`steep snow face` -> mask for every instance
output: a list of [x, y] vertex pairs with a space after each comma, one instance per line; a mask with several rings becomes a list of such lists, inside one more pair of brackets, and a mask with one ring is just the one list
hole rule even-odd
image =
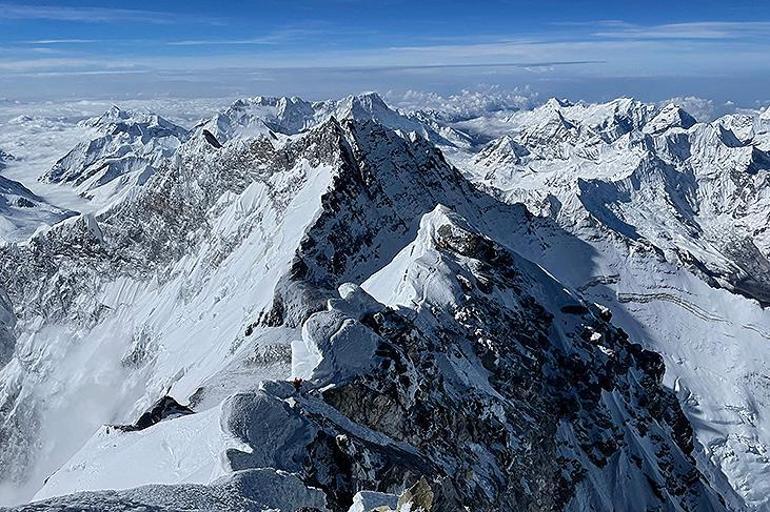
[[[576, 396], [570, 399], [585, 405], [587, 397], [580, 388], [580, 368], [597, 366], [581, 359], [593, 350], [601, 358], [609, 358], [605, 367], [615, 367], [612, 376], [598, 376], [597, 400], [617, 425], [632, 429], [641, 424], [644, 431], [653, 425], [635, 416], [641, 409], [637, 403], [628, 404], [619, 389], [629, 389], [602, 381], [606, 378], [621, 378], [616, 360], [625, 349], [615, 344], [618, 340], [581, 315], [589, 314], [589, 308], [581, 305], [559, 284], [544, 275], [539, 268], [496, 245], [446, 208], [440, 207], [423, 219], [417, 240], [394, 259], [393, 263], [365, 282], [362, 286], [382, 302], [418, 312], [414, 323], [424, 329], [430, 326], [443, 332], [435, 336], [443, 342], [454, 321], [472, 332], [465, 340], [472, 345], [479, 344], [485, 348], [468, 351], [466, 347], [444, 348], [448, 360], [440, 365], [455, 372], [452, 379], [447, 375], [440, 380], [466, 389], [458, 392], [462, 397], [475, 392], [491, 397], [491, 408], [501, 407], [495, 415], [501, 422], [512, 421], [508, 433], [546, 429], [547, 420], [542, 411], [560, 409], [560, 405], [536, 407], [518, 392], [509, 394], [517, 377], [501, 378], [500, 372], [520, 372], [529, 389], [537, 388], [537, 369], [567, 378], [565, 384]], [[562, 471], [566, 466], [573, 475], [582, 474], [576, 490], [566, 498], [569, 504], [553, 504], [555, 508], [576, 510], [614, 508], [647, 510], [661, 505], [648, 488], [656, 478], [642, 476], [648, 469], [645, 454], [660, 450], [638, 440], [650, 436], [616, 432], [607, 438], [615, 440], [597, 451], [596, 436], [603, 438], [599, 431], [583, 422], [594, 414], [603, 415], [596, 409], [576, 411], [575, 421], [563, 416], [554, 427], [559, 454], [556, 459], [540, 458], [541, 470], [547, 471], [545, 460], [553, 460]], [[689, 426], [677, 434], [677, 430], [687, 424], [680, 411], [670, 416], [673, 423], [659, 431], [673, 432], [674, 438], [687, 443], [686, 454], [692, 450]], [[546, 353], [561, 350], [577, 372], [573, 381], [569, 371], [550, 369]], [[517, 326], [515, 318], [524, 318], [555, 323], [548, 340], [538, 337], [536, 326]], [[696, 501], [677, 505], [704, 509], [723, 507], [716, 498], [701, 495]], [[477, 448], [480, 466], [472, 469], [484, 482], [495, 482], [494, 475], [483, 476], [483, 471], [489, 469], [489, 452], [482, 457]], [[657, 378], [662, 378], [662, 361], [652, 354], [638, 354], [638, 361], [661, 372]], [[487, 316], [489, 303], [498, 314], [515, 310], [514, 316], [492, 326]], [[524, 465], [515, 472], [526, 480], [532, 473], [526, 461], [530, 456], [514, 456], [512, 463]], [[524, 418], [539, 425], [538, 429], [523, 428], [514, 417]], [[509, 439], [508, 446], [532, 446], [531, 441]], [[523, 410], [512, 411], [507, 408], [521, 400], [529, 405]], [[464, 358], [475, 352], [482, 359], [477, 366]], [[540, 313], [531, 316], [524, 313], [530, 307], [542, 308]], [[674, 468], [684, 462], [680, 455], [674, 455]], [[505, 339], [522, 345], [504, 348]], [[554, 492], [542, 490], [537, 496], [554, 496]], [[678, 410], [673, 396], [664, 400]], [[646, 378], [636, 375], [630, 380], [644, 383]], [[486, 415], [483, 408], [479, 415], [481, 424], [485, 423]], [[501, 509], [514, 505], [502, 501], [497, 505]], [[589, 432], [594, 441], [580, 439]], [[536, 352], [530, 360], [527, 354], [530, 349]], [[631, 473], [616, 480], [619, 474], [627, 471]], [[497, 274], [495, 269], [504, 269], [504, 275]], [[520, 335], [506, 334], [509, 328]], [[700, 494], [687, 491], [690, 498]], [[581, 345], [581, 338], [591, 347]], [[678, 506], [669, 502], [665, 508]]]
[[41, 180], [51, 183], [71, 183], [81, 195], [103, 208], [127, 195], [134, 193], [154, 174], [161, 163], [170, 157], [187, 137], [186, 130], [156, 115], [133, 114], [114, 107], [100, 117], [85, 121], [81, 125], [94, 131], [96, 137], [78, 144], [42, 176]]
[[654, 146], [627, 177], [604, 184], [601, 179], [579, 184], [584, 207], [613, 229], [629, 235], [628, 229], [617, 227], [621, 224], [633, 227], [637, 234], [664, 250], [672, 261], [680, 261], [704, 273], [706, 278], [764, 303], [768, 303], [767, 274], [770, 263], [766, 260], [769, 248], [766, 231], [762, 226], [766, 221], [766, 206], [769, 202], [766, 170], [770, 168], [770, 155], [751, 144], [743, 144], [719, 123], [712, 125], [697, 125], [685, 132], [676, 127], [653, 141]]
[[[390, 506], [407, 481], [420, 480], [434, 510], [499, 510], [522, 505], [558, 510], [650, 510], [725, 510], [722, 500], [696, 469], [692, 457], [692, 433], [674, 396], [660, 386], [663, 368], [661, 358], [629, 342], [625, 335], [610, 325], [602, 309], [583, 303], [536, 266], [490, 240], [444, 206], [423, 216], [415, 240], [363, 285], [385, 300], [391, 298], [408, 306], [385, 307], [356, 285], [345, 284], [323, 310], [308, 317], [301, 332], [304, 345], [316, 347], [319, 356], [304, 383], [264, 382], [259, 391], [235, 395], [224, 409], [221, 424], [243, 445], [225, 452], [232, 475], [200, 490], [205, 497], [223, 482], [262, 467], [280, 475], [290, 472], [307, 487], [306, 493], [322, 491], [325, 499], [319, 510], [359, 510], [365, 501]], [[85, 494], [38, 503], [39, 509], [48, 510], [65, 503], [82, 507], [97, 496]], [[205, 420], [185, 416], [152, 426], [146, 436], [160, 436], [175, 424]], [[418, 500], [415, 487], [396, 501]], [[358, 494], [361, 487], [384, 490], [387, 494]], [[291, 510], [292, 504], [280, 503], [278, 510]], [[283, 499], [300, 494], [296, 489]]]
[[489, 142], [479, 153], [474, 156], [474, 163], [479, 166], [488, 168], [493, 172], [501, 168], [510, 168], [522, 163], [523, 159], [530, 154], [529, 150], [523, 145], [516, 142], [511, 136], [507, 135]]
[[[607, 140], [595, 137], [599, 119], [607, 119], [608, 105], [597, 105], [594, 113], [578, 115], [554, 100], [520, 120], [520, 129], [492, 142], [472, 158], [456, 158], [457, 163], [483, 187], [509, 202], [522, 201], [534, 212], [550, 215], [572, 226], [587, 212], [612, 230], [631, 238], [645, 238], [666, 252], [668, 257], [704, 274], [705, 278], [764, 302], [767, 298], [766, 281], [768, 244], [766, 230], [762, 229], [767, 202], [764, 170], [770, 168], [770, 155], [761, 148], [762, 135], [749, 135], [745, 119], [741, 124], [734, 116], [708, 124], [696, 124], [690, 115], [674, 105], [669, 105], [649, 121], [651, 109], [639, 106], [620, 110], [636, 114], [613, 118], [614, 124], [603, 124], [605, 133], [624, 134]], [[738, 124], [739, 136], [728, 129]]]
[[692, 116], [677, 105], [672, 103], [665, 106], [649, 123], [645, 125], [643, 130], [645, 133], [656, 134], [666, 131], [673, 128], [678, 128], [687, 129], [695, 125], [697, 121]]
[[69, 494], [85, 490], [112, 490], [127, 489], [149, 484], [212, 483], [227, 472], [221, 456], [229, 447], [235, 448], [240, 446], [228, 432], [223, 432], [220, 424], [221, 407], [214, 407], [202, 412], [159, 423], [152, 428], [136, 431], [124, 431], [114, 426], [102, 426], [69, 461], [48, 478], [44, 486], [35, 496], [36, 500]]
[[[328, 290], [349, 279], [362, 280], [383, 265], [414, 236], [414, 217], [432, 209], [439, 197], [457, 202], [473, 191], [430, 144], [417, 137], [405, 138], [374, 123], [329, 121], [311, 132], [279, 143], [270, 137], [229, 143], [219, 149], [198, 138], [191, 139], [136, 197], [122, 201], [100, 215], [78, 217], [39, 234], [28, 245], [7, 247], [3, 254], [3, 277], [19, 315], [16, 357], [2, 371], [9, 427], [3, 433], [15, 450], [3, 454], [17, 463], [3, 466], [6, 478], [38, 483], [79, 448], [100, 423], [129, 423], [161, 394], [169, 394], [200, 409], [216, 405], [229, 394], [258, 385], [259, 377], [289, 377], [291, 336], [325, 297]], [[89, 380], [71, 368], [89, 368]], [[46, 440], [40, 452], [34, 447], [37, 440]], [[41, 403], [37, 397], [56, 396]], [[53, 293], [65, 287], [69, 294]]]
[[742, 114], [730, 114], [715, 120], [715, 124], [721, 125], [727, 130], [731, 132], [738, 139], [740, 143], [745, 144], [753, 141], [755, 136], [764, 132], [764, 124], [761, 118], [754, 115]]

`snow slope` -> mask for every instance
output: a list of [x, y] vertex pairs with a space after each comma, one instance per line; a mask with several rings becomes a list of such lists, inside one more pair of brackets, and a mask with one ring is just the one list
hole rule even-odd
[[[238, 385], [256, 386], [260, 370], [267, 376], [289, 375], [286, 330], [274, 327], [270, 336], [244, 334], [257, 316], [272, 303], [274, 285], [286, 270], [306, 224], [312, 221], [329, 178], [329, 168], [318, 160], [314, 165], [297, 155], [295, 163], [278, 160], [271, 169], [259, 169], [249, 163], [259, 159], [251, 147], [239, 146], [224, 155], [210, 147], [191, 144], [191, 151], [172, 173], [155, 178], [155, 186], [145, 195], [99, 217], [80, 216], [40, 234], [28, 244], [10, 248], [3, 254], [3, 283], [10, 291], [15, 307], [27, 302], [18, 324], [17, 357], [2, 369], [5, 404], [13, 403], [15, 425], [4, 432], [14, 450], [4, 452], [3, 476], [25, 472], [41, 461], [32, 478], [36, 486], [73, 453], [103, 423], [129, 423], [163, 392], [184, 400], [194, 394], [205, 405], [209, 397]], [[221, 175], [203, 164], [209, 160], [221, 162]], [[30, 453], [39, 439], [46, 439], [40, 454]], [[68, 282], [74, 287], [68, 296], [56, 293]], [[36, 396], [51, 396], [44, 404], [35, 403]], [[240, 161], [240, 173], [231, 166], [233, 161]], [[153, 243], [135, 243], [140, 237]]]
[[[90, 490], [128, 489], [150, 484], [211, 483], [226, 473], [220, 454], [230, 447], [240, 446], [220, 427], [221, 407], [215, 407], [200, 413], [162, 422], [153, 428], [137, 431], [124, 431], [113, 426], [103, 426], [92, 436], [72, 459], [49, 478], [43, 488], [35, 495], [35, 499], [40, 499], [74, 493], [85, 489]], [[142, 461], [142, 464], [126, 464], [128, 460]]]

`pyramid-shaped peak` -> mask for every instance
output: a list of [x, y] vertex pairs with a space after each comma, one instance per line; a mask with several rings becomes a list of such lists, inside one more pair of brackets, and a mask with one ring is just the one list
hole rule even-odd
[[125, 120], [131, 118], [131, 112], [122, 109], [118, 106], [114, 104], [100, 116], [97, 121], [99, 124], [103, 124]]
[[644, 132], [655, 134], [663, 132], [669, 129], [676, 128], [689, 129], [698, 122], [695, 118], [676, 103], [670, 103], [665, 106], [660, 111], [644, 128]]
[[339, 102], [341, 110], [346, 110], [355, 117], [362, 114], [366, 115], [373, 114], [380, 112], [391, 112], [393, 111], [376, 92], [367, 92], [361, 94], [349, 96]]
[[555, 110], [559, 110], [561, 108], [573, 106], [574, 104], [565, 99], [560, 99], [553, 97], [548, 100], [544, 105], [544, 106]]
[[363, 104], [372, 105], [382, 105], [387, 106], [384, 101], [378, 93], [373, 91], [369, 91], [357, 95], [351, 96], [352, 100]]
[[360, 121], [367, 120], [374, 120], [395, 129], [400, 129], [405, 133], [419, 129], [419, 124], [402, 116], [396, 111], [390, 108], [378, 94], [374, 92], [370, 92], [361, 94], [349, 96], [332, 104], [332, 107], [336, 116], [341, 119], [352, 118]]
[[698, 122], [692, 115], [679, 105], [674, 103], [670, 103], [665, 106], [658, 115], [657, 117], [670, 117], [682, 125], [683, 128], [689, 128]]

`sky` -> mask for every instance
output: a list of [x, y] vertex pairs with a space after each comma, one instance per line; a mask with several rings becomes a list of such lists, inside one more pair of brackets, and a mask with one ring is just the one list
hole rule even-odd
[[205, 1], [201, 0], [111, 1], [83, 0], [0, 2], [0, 100], [237, 96], [263, 94], [294, 94], [316, 99], [369, 90], [427, 90], [445, 93], [476, 87], [528, 88], [545, 95], [597, 101], [623, 95], [653, 101], [675, 96], [699, 96], [751, 106], [770, 102], [770, 2], [737, 0], [599, 1], [442, 0], [299, 0]]

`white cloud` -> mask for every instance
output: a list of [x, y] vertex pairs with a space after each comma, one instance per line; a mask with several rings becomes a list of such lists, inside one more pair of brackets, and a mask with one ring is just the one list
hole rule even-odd
[[89, 39], [42, 39], [44, 40], [39, 40], [21, 41], [22, 44], [34, 45], [38, 45], [81, 44], [90, 44], [102, 42], [101, 40]]
[[266, 45], [275, 44], [274, 42], [269, 40], [266, 38], [254, 38], [252, 39], [217, 40], [187, 40], [171, 41], [166, 44], [173, 46], [207, 46], [230, 45]]
[[641, 26], [624, 23], [606, 24], [602, 26], [603, 29], [592, 34], [599, 37], [626, 39], [697, 39], [712, 40], [763, 37], [770, 37], [770, 22], [757, 21], [751, 22], [718, 22], [696, 22], [665, 24], [650, 26]]
[[408, 90], [404, 92], [392, 91], [387, 91], [384, 96], [388, 103], [404, 111], [431, 110], [437, 111], [456, 119], [477, 117], [489, 113], [508, 110], [516, 110], [528, 108], [534, 105], [538, 95], [530, 87], [520, 87], [504, 88], [498, 85], [491, 86], [481, 86], [471, 89], [463, 89], [456, 94], [442, 95], [435, 92], [416, 90]]
[[[306, 27], [296, 27], [286, 27], [266, 33], [267, 34], [246, 38], [224, 39], [200, 39], [171, 41], [166, 44], [173, 46], [225, 46], [230, 45], [234, 46], [241, 45], [273, 45], [281, 43], [298, 42], [302, 42], [306, 43], [311, 40], [316, 40], [323, 37], [328, 37], [330, 34], [330, 28]], [[346, 32], [350, 35], [350, 31]]]
[[0, 3], [0, 19], [13, 20], [54, 20], [58, 21], [98, 23], [109, 22], [132, 22], [156, 24], [164, 24], [195, 21], [204, 23], [215, 24], [223, 21], [210, 18], [197, 17], [157, 11], [117, 8], [89, 7]]

